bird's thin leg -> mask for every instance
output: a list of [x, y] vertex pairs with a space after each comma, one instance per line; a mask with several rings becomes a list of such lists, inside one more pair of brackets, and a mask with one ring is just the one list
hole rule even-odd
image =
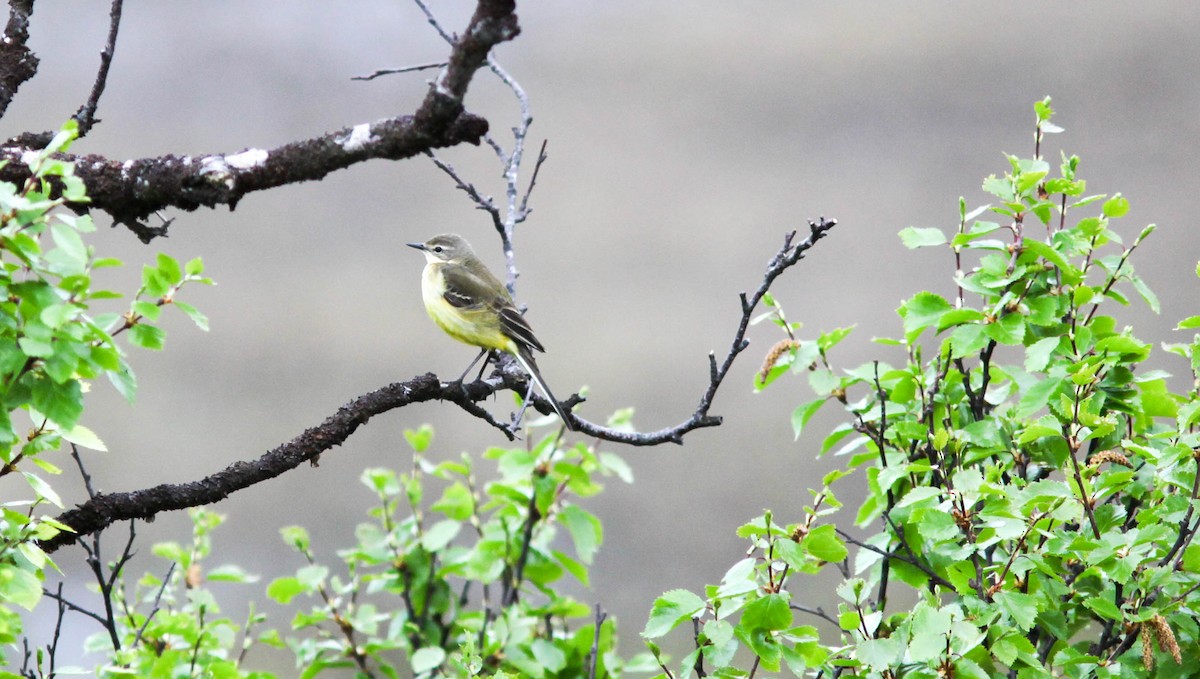
[[515, 432], [520, 426], [527, 408], [533, 395], [534, 387], [534, 383], [532, 379], [529, 382], [529, 387], [523, 399], [521, 408], [515, 416], [513, 420], [512, 429]]
[[[483, 349], [472, 361], [467, 367], [462, 374], [455, 382], [462, 383], [466, 376], [477, 362], [486, 355], [490, 355], [488, 349]], [[476, 381], [482, 377], [483, 370], [485, 369], [490, 361], [490, 357], [489, 360], [484, 362], [483, 368], [481, 369], [480, 374]]]

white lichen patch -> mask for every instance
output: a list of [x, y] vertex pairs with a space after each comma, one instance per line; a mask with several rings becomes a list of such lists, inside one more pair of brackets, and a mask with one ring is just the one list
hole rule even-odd
[[360, 150], [366, 145], [372, 143], [377, 142], [378, 138], [371, 134], [370, 124], [365, 123], [354, 126], [351, 130], [349, 135], [339, 137], [336, 140], [346, 152], [352, 152]]
[[237, 154], [226, 156], [225, 160], [229, 167], [241, 170], [249, 169], [265, 163], [269, 156], [267, 151], [261, 149], [251, 148]]
[[226, 161], [222, 156], [206, 156], [201, 161], [201, 165], [200, 174], [214, 184], [223, 184], [231, 191], [234, 187], [234, 181], [229, 166]]

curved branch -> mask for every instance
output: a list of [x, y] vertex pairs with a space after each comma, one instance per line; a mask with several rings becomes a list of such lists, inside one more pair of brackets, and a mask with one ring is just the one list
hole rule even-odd
[[[320, 424], [250, 462], [239, 461], [201, 480], [178, 484], [165, 484], [130, 492], [92, 495], [89, 500], [55, 518], [76, 532], [64, 532], [40, 544], [45, 551], [52, 552], [121, 520], [150, 519], [160, 512], [216, 503], [237, 491], [275, 477], [308, 462], [315, 465], [320, 455], [345, 442], [358, 428], [374, 416], [415, 403], [439, 400], [452, 402], [513, 438], [513, 432], [476, 404], [502, 389], [527, 394], [528, 378], [515, 365], [515, 361], [500, 361], [491, 377], [471, 383], [443, 382], [430, 373], [392, 384], [352, 400]], [[750, 344], [744, 337], [754, 309], [777, 276], [803, 258], [806, 252], [837, 223], [823, 218], [810, 224], [810, 237], [793, 246], [796, 231], [787, 235], [783, 246], [770, 262], [761, 284], [749, 301], [742, 294], [742, 316], [729, 351], [720, 367], [710, 353], [710, 383], [692, 417], [673, 427], [646, 433], [619, 431], [572, 416], [577, 431], [600, 439], [636, 446], [652, 446], [667, 442], [682, 443], [682, 436], [695, 429], [720, 425], [722, 418], [708, 414], [711, 403], [737, 355]], [[537, 395], [532, 400], [534, 407], [546, 415], [555, 412], [549, 402]], [[568, 409], [584, 400], [576, 394], [564, 402]]]
[[373, 416], [414, 403], [439, 399], [454, 400], [477, 395], [474, 391], [464, 395], [464, 390], [453, 384], [444, 385], [431, 373], [403, 382], [395, 383], [360, 397], [343, 406], [319, 425], [305, 430], [302, 434], [266, 453], [256, 460], [235, 462], [223, 470], [197, 481], [177, 484], [162, 484], [148, 489], [119, 493], [98, 493], [82, 504], [58, 516], [57, 520], [73, 528], [76, 533], [63, 533], [40, 544], [47, 552], [76, 542], [80, 537], [103, 529], [115, 522], [136, 518], [149, 519], [158, 513], [214, 503], [237, 491], [279, 475], [306, 462], [315, 463], [319, 455], [342, 443]]
[[[147, 242], [165, 232], [139, 223], [155, 212], [170, 207], [188, 210], [227, 204], [232, 209], [248, 193], [321, 178], [333, 171], [373, 158], [396, 160], [410, 157], [428, 150], [463, 143], [477, 144], [488, 130], [486, 120], [464, 112], [463, 101], [473, 74], [485, 63], [491, 48], [520, 34], [513, 0], [481, 0], [461, 39], [454, 44], [446, 66], [436, 78], [419, 108], [410, 116], [399, 116], [359, 125], [269, 150], [253, 148], [230, 154], [215, 154], [192, 157], [175, 155], [119, 161], [96, 155], [55, 156], [75, 164], [75, 173], [87, 187], [90, 202], [68, 205], [77, 210], [96, 208], [107, 212]], [[0, 160], [10, 160], [0, 172], [0, 180], [19, 183], [29, 178], [30, 170], [22, 160], [33, 149], [13, 139], [0, 150]]]
[[762, 283], [749, 300], [743, 292], [741, 298], [742, 315], [727, 354], [719, 367], [714, 353], [709, 353], [710, 373], [710, 382], [696, 409], [688, 419], [674, 426], [653, 432], [642, 433], [617, 430], [592, 423], [573, 416], [573, 422], [578, 432], [609, 441], [635, 446], [653, 446], [668, 442], [682, 444], [682, 436], [695, 429], [721, 425], [722, 417], [709, 415], [709, 411], [718, 390], [737, 356], [750, 345], [745, 336], [755, 309], [776, 278], [786, 270], [800, 261], [811, 247], [837, 224], [837, 220], [822, 217], [815, 221], [809, 220], [810, 234], [803, 242], [792, 245], [797, 232], [793, 231], [786, 236], [782, 247], [769, 262]]

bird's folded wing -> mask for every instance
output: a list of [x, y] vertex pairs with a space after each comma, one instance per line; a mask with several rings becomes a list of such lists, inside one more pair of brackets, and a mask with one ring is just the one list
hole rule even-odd
[[463, 308], [480, 307], [489, 305], [494, 297], [494, 293], [487, 282], [463, 267], [444, 267], [442, 271], [445, 288], [443, 292], [443, 297], [448, 303], [457, 308]]
[[520, 344], [544, 352], [544, 347], [535, 336], [531, 327], [520, 312], [512, 304], [505, 304], [498, 309], [502, 332]]

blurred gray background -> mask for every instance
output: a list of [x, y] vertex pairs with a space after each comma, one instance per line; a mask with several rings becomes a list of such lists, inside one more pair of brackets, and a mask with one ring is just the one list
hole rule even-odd
[[[1131, 311], [1143, 339], [1170, 340], [1177, 319], [1195, 313], [1197, 242], [1189, 213], [1197, 191], [1199, 9], [1193, 3], [854, 3], [603, 1], [521, 3], [522, 35], [496, 54], [530, 94], [534, 116], [529, 155], [548, 137], [550, 159], [539, 178], [531, 219], [518, 229], [519, 298], [547, 348], [541, 369], [561, 396], [587, 385], [583, 416], [598, 421], [629, 405], [641, 430], [659, 429], [688, 417], [707, 382], [707, 352], [725, 353], [739, 317], [737, 292], [754, 289], [785, 232], [820, 214], [837, 218], [841, 225], [773, 289], [806, 338], [839, 326], [859, 325], [833, 358], [840, 367], [901, 357], [869, 339], [898, 334], [897, 304], [920, 289], [952, 295], [953, 260], [943, 251], [906, 251], [895, 236], [905, 226], [953, 228], [960, 194], [971, 207], [985, 202], [980, 180], [1008, 167], [1001, 153], [1032, 154], [1033, 102], [1051, 94], [1064, 135], [1049, 139], [1047, 157], [1056, 165], [1060, 147], [1082, 156], [1089, 192], [1124, 192], [1134, 207], [1118, 228], [1131, 237], [1149, 221], [1161, 226], [1135, 263], [1163, 301], [1163, 315]], [[357, 395], [429, 371], [453, 378], [474, 353], [442, 336], [425, 316], [417, 291], [422, 258], [402, 244], [450, 230], [465, 234], [494, 268], [502, 262], [491, 225], [427, 159], [362, 164], [315, 182], [248, 196], [237, 209], [178, 213], [170, 237], [147, 247], [100, 216], [95, 248], [128, 263], [108, 284], [132, 292], [141, 265], [161, 249], [181, 259], [202, 256], [219, 285], [182, 294], [211, 317], [212, 332], [200, 333], [180, 315], [169, 321], [165, 352], [129, 351], [141, 387], [132, 408], [98, 383], [84, 420], [112, 450], [87, 456], [98, 487], [108, 492], [193, 480], [288, 441]], [[120, 158], [266, 148], [415, 109], [429, 72], [352, 83], [351, 75], [442, 59], [448, 50], [409, 2], [129, 2], [96, 128], [75, 150]], [[750, 381], [777, 330], [763, 325], [715, 401], [724, 426], [690, 433], [684, 446], [616, 450], [635, 469], [635, 485], [611, 481], [604, 494], [583, 504], [605, 521], [605, 540], [583, 598], [617, 615], [631, 655], [654, 597], [667, 589], [715, 583], [745, 550], [734, 529], [769, 506], [781, 521], [797, 520], [822, 474], [842, 460], [814, 459], [822, 438], [842, 418], [831, 407], [794, 443], [788, 416], [811, 393], [799, 379], [754, 396]], [[382, 415], [320, 461], [235, 495], [215, 508], [229, 516], [208, 566], [234, 561], [264, 579], [256, 586], [214, 585], [236, 619], [249, 597], [265, 603], [264, 583], [303, 564], [277, 538], [280, 526], [304, 523], [325, 559], [348, 544], [372, 497], [357, 480], [365, 466], [410, 466], [401, 431], [429, 422], [438, 430], [431, 457], [439, 460], [505, 443], [495, 431], [451, 406], [428, 404]], [[55, 128], [86, 99], [106, 33], [108, 1], [39, 3], [30, 30], [41, 70], [16, 96], [0, 134]], [[518, 110], [506, 89], [480, 72], [466, 102], [506, 145]], [[500, 167], [487, 148], [465, 147], [442, 154], [483, 190], [501, 196]], [[155, 539], [187, 539], [187, 520], [177, 513], [143, 526], [131, 574], [164, 569], [148, 548]], [[465, 27], [471, 2], [433, 3], [451, 31]], [[74, 547], [54, 557], [70, 573], [79, 573], [83, 553]], [[797, 589], [804, 604], [829, 603], [828, 586]], [[58, 483], [73, 503], [83, 499], [81, 485], [69, 471]], [[264, 666], [288, 668], [289, 654], [262, 655]], [[287, 627], [287, 614], [264, 603], [275, 624]], [[503, 415], [511, 405], [504, 397], [490, 405]], [[74, 630], [97, 631], [77, 615]]]

